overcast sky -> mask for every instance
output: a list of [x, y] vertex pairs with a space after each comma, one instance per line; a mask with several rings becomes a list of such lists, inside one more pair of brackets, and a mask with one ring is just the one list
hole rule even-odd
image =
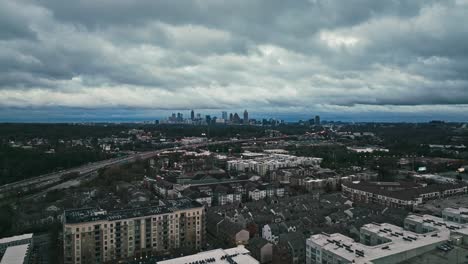
[[327, 115], [374, 113], [407, 116], [443, 115], [458, 120], [468, 120], [468, 0], [433, 1], [429, 0], [303, 0], [286, 1], [282, 0], [193, 0], [141, 0], [137, 1], [119, 0], [0, 0], [0, 113], [0, 120], [25, 120], [36, 115], [87, 116], [99, 113], [104, 116], [125, 111], [125, 115], [144, 116], [176, 109], [246, 109], [260, 113], [321, 113]]

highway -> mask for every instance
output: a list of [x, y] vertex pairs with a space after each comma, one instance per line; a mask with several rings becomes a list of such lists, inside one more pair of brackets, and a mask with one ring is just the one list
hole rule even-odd
[[140, 152], [123, 157], [115, 158], [101, 161], [87, 164], [77, 167], [31, 178], [7, 184], [0, 187], [0, 198], [4, 196], [5, 193], [22, 188], [27, 188], [33, 185], [49, 186], [55, 183], [60, 183], [61, 177], [64, 175], [72, 173], [77, 173], [81, 175], [88, 174], [103, 168], [115, 165], [120, 165], [125, 163], [132, 162], [138, 159], [149, 159], [165, 151], [182, 150], [186, 149], [204, 147], [212, 145], [220, 145], [228, 143], [243, 143], [257, 141], [263, 141], [283, 139], [290, 138], [288, 137], [281, 137], [279, 138], [257, 138], [238, 140], [210, 141], [202, 143], [193, 144], [177, 147], [173, 147], [152, 151]]

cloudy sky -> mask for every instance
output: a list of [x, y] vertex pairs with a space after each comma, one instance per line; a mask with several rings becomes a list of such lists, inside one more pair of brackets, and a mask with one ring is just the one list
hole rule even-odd
[[103, 119], [116, 117], [143, 118], [165, 114], [174, 110], [201, 109], [206, 112], [247, 109], [258, 114], [301, 116], [317, 113], [333, 118], [356, 116], [379, 119], [385, 117], [419, 119], [444, 118], [468, 121], [468, 0], [387, 0], [383, 1], [369, 0], [238, 0], [234, 1], [212, 0], [141, 0], [137, 1], [119, 0], [0, 0], [0, 120], [18, 121], [77, 118]]

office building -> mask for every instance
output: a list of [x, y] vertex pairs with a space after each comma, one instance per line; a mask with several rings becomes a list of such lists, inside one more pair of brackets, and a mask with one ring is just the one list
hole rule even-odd
[[156, 254], [162, 254], [178, 248], [185, 248], [200, 249], [204, 243], [205, 237], [205, 218], [203, 205], [187, 198], [182, 198], [165, 201], [165, 205], [108, 212], [104, 210], [90, 208], [86, 209], [67, 210], [64, 214], [63, 236], [64, 244], [64, 264], [98, 263], [130, 258], [146, 257]]
[[194, 110], [191, 110], [191, 116], [190, 114], [191, 117], [192, 122], [195, 118], [195, 114]]
[[183, 114], [181, 113], [177, 113], [177, 122], [182, 122], [183, 120]]
[[314, 124], [316, 125], [320, 125], [321, 120], [320, 122], [320, 116], [318, 115], [315, 116]]
[[238, 114], [236, 113], [235, 113], [232, 120], [232, 123], [236, 124], [240, 124], [241, 119], [240, 118]]
[[202, 252], [196, 254], [168, 260], [162, 261], [157, 262], [157, 264], [178, 264], [199, 263], [222, 264], [257, 264], [261, 263], [251, 256], [249, 251], [243, 246], [237, 246], [237, 247], [226, 249], [218, 249]]
[[228, 115], [226, 111], [222, 111], [222, 119], [227, 120], [228, 119]]
[[249, 115], [246, 109], [243, 114], [243, 122], [245, 125], [249, 124]]

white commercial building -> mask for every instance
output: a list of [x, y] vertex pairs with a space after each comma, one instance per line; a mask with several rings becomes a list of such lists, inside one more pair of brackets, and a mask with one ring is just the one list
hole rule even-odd
[[[306, 241], [306, 264], [322, 263], [333, 264], [358, 263], [389, 264], [402, 262], [421, 255], [437, 248], [448, 250], [445, 246], [449, 240], [452, 245], [468, 245], [468, 225], [446, 220], [442, 218], [429, 215], [422, 215], [412, 214], [407, 217], [404, 222], [404, 228], [386, 223], [380, 224], [375, 223], [364, 225], [360, 231], [360, 242], [356, 242], [351, 238], [338, 233], [332, 234], [319, 234], [313, 235]], [[464, 208], [456, 209], [451, 208], [444, 210], [443, 215], [450, 215], [451, 219], [457, 222], [457, 215], [464, 215], [468, 210]]]
[[238, 246], [238, 247], [227, 249], [218, 249], [207, 251], [201, 252], [196, 254], [168, 260], [157, 262], [157, 264], [176, 264], [199, 263], [222, 264], [232, 264], [236, 263], [241, 264], [257, 264], [261, 263], [250, 255], [250, 251], [243, 246]]
[[468, 222], [468, 209], [466, 208], [445, 208], [442, 212], [442, 216], [445, 221], [449, 221], [458, 223], [463, 224], [467, 224]]
[[11, 246], [7, 248], [1, 259], [0, 264], [23, 264], [28, 262], [28, 260], [29, 244], [23, 244], [21, 245]]
[[365, 153], [382, 152], [389, 152], [389, 149], [374, 147], [347, 147], [348, 150], [358, 153]]
[[1, 258], [0, 264], [7, 264], [26, 263], [27, 259], [28, 259], [29, 249], [32, 245], [32, 240], [33, 234], [29, 233], [27, 234], [19, 235], [10, 237], [2, 238], [0, 240], [0, 260]]
[[383, 263], [387, 264], [394, 263], [398, 263], [432, 250], [449, 239], [450, 233], [448, 230], [437, 231], [427, 234], [419, 234], [394, 225], [383, 223], [385, 224], [370, 224], [364, 225], [361, 229], [361, 242], [356, 242], [351, 238], [338, 233], [332, 234], [320, 234], [312, 235], [306, 242], [306, 264], [324, 263], [333, 264], [356, 263]]

